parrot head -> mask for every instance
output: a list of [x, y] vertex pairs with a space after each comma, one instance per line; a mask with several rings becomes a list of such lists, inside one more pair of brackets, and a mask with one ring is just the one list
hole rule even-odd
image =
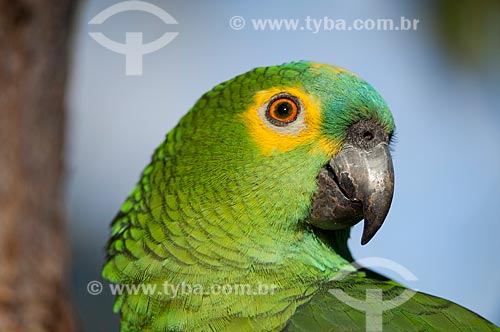
[[333, 66], [303, 61], [272, 67], [258, 68], [219, 85], [202, 97], [174, 131], [180, 143], [174, 148], [175, 157], [188, 165], [189, 171], [185, 173], [185, 186], [202, 186], [208, 197], [217, 197], [200, 204], [215, 207], [219, 205], [243, 205], [250, 216], [248, 229], [272, 227], [276, 232], [310, 226], [326, 230], [346, 229], [364, 219], [363, 244], [367, 243], [381, 226], [389, 210], [394, 190], [394, 177], [389, 145], [395, 127], [391, 113], [383, 99], [368, 83], [349, 71]]

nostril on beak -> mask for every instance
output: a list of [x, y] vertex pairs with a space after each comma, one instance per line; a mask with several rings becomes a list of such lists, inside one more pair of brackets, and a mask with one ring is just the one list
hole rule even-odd
[[371, 141], [374, 137], [374, 136], [371, 131], [365, 131], [363, 134], [363, 139], [366, 141]]

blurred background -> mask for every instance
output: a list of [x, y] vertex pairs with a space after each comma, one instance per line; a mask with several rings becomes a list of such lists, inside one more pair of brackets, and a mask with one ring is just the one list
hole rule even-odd
[[[82, 3], [76, 21], [69, 86], [66, 138], [66, 198], [73, 257], [72, 290], [84, 332], [118, 331], [118, 317], [112, 313], [113, 298], [107, 291], [97, 296], [89, 295], [86, 287], [90, 281], [99, 279], [110, 222], [133, 187], [156, 146], [202, 94], [217, 84], [258, 66], [265, 66], [303, 59], [338, 65], [355, 72], [372, 84], [386, 100], [394, 115], [397, 126], [397, 142], [394, 153], [396, 191], [391, 211], [382, 229], [368, 246], [360, 247], [361, 228], [355, 227], [350, 244], [355, 258], [384, 257], [405, 265], [419, 280], [409, 285], [425, 292], [451, 299], [500, 325], [500, 109], [500, 66], [498, 54], [500, 50], [500, 10], [498, 1], [315, 1], [311, 2], [267, 1], [238, 2], [232, 1], [149, 1], [169, 13], [179, 24], [166, 24], [156, 16], [143, 12], [125, 12], [110, 18], [100, 25], [87, 24], [94, 16], [117, 1], [90, 0]], [[344, 19], [349, 25], [355, 20], [392, 18], [398, 24], [401, 17], [419, 20], [416, 31], [310, 31], [306, 29], [293, 31], [257, 31], [252, 24], [252, 19], [300, 19], [303, 24], [307, 16], [314, 18]], [[101, 32], [111, 39], [123, 43], [127, 32], [143, 32], [145, 42], [153, 41], [166, 32], [179, 32], [178, 36], [167, 46], [143, 57], [143, 75], [128, 77], [125, 73], [125, 57], [101, 46], [89, 36], [89, 32]], [[233, 16], [241, 16], [247, 24], [239, 30], [232, 29], [228, 23]], [[408, 285], [398, 274], [380, 271]]]

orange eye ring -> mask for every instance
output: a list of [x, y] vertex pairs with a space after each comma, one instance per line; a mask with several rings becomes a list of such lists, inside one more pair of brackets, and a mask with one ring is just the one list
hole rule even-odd
[[284, 126], [296, 120], [300, 111], [299, 104], [297, 98], [288, 94], [284, 93], [275, 96], [269, 103], [266, 114], [268, 121], [277, 126]]

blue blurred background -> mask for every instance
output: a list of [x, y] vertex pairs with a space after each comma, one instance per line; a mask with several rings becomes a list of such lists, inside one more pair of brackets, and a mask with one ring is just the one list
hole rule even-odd
[[[338, 65], [354, 71], [373, 85], [384, 97], [392, 110], [397, 124], [397, 142], [394, 153], [396, 188], [392, 209], [382, 229], [367, 246], [360, 247], [361, 228], [355, 226], [350, 244], [356, 258], [377, 256], [393, 260], [407, 267], [419, 280], [410, 284], [413, 288], [450, 299], [475, 311], [500, 325], [500, 109], [500, 66], [498, 61], [499, 17], [498, 7], [488, 7], [488, 1], [464, 1], [460, 6], [451, 1], [422, 2], [396, 1], [322, 1], [297, 3], [288, 1], [217, 2], [187, 1], [149, 1], [165, 10], [177, 20], [178, 25], [166, 25], [158, 18], [145, 12], [127, 12], [114, 16], [101, 25], [87, 25], [88, 21], [105, 8], [117, 2], [91, 0], [82, 4], [76, 27], [70, 88], [67, 140], [67, 201], [73, 247], [73, 290], [84, 332], [118, 331], [118, 317], [112, 314], [113, 297], [106, 292], [98, 296], [89, 295], [85, 286], [92, 280], [99, 280], [110, 221], [134, 185], [156, 146], [202, 94], [217, 84], [255, 67], [305, 59]], [[251, 19], [280, 18], [304, 19], [308, 16], [318, 19], [325, 17], [344, 20], [391, 18], [399, 22], [401, 16], [419, 20], [417, 31], [255, 31]], [[143, 76], [125, 76], [125, 56], [106, 50], [89, 36], [88, 32], [102, 32], [111, 39], [124, 43], [126, 32], [143, 32], [145, 41], [153, 41], [167, 31], [179, 32], [177, 38], [163, 49], [144, 56]], [[241, 30], [232, 30], [228, 23], [234, 15], [242, 16], [248, 24]], [[402, 282], [400, 276], [390, 271], [381, 271]]]

